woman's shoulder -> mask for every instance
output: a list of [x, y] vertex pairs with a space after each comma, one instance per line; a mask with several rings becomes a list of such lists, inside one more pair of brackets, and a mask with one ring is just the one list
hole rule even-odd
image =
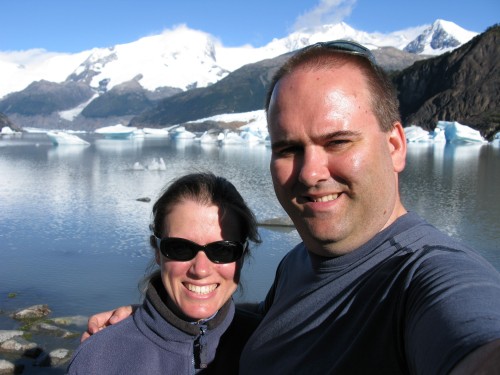
[[84, 370], [84, 373], [94, 374], [90, 369], [89, 364], [92, 363], [98, 370], [102, 364], [98, 364], [101, 360], [104, 363], [112, 362], [112, 358], [116, 356], [117, 351], [121, 351], [124, 342], [127, 342], [130, 348], [130, 343], [134, 342], [133, 337], [137, 335], [138, 331], [133, 321], [132, 316], [122, 321], [98, 332], [92, 335], [78, 346], [72, 356], [69, 368], [69, 374]]

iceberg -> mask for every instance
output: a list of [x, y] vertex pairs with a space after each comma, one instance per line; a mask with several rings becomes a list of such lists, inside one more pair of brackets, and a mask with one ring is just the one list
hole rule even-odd
[[475, 130], [468, 126], [459, 123], [455, 121], [451, 122], [445, 121], [439, 121], [437, 127], [437, 128], [444, 129], [445, 137], [447, 143], [486, 143], [487, 141], [481, 135], [479, 131]]
[[147, 128], [143, 128], [142, 130], [145, 136], [148, 137], [166, 137], [170, 134], [169, 133], [167, 129]]
[[135, 127], [128, 127], [121, 124], [116, 124], [118, 125], [109, 126], [96, 129], [94, 133], [102, 135], [106, 138], [117, 139], [121, 139], [128, 138], [138, 129]]
[[405, 134], [407, 143], [435, 143], [446, 142], [445, 138], [444, 133], [441, 128], [437, 128], [433, 131], [427, 131], [420, 127], [416, 125], [412, 125], [405, 128], [404, 129]]
[[220, 140], [223, 145], [233, 145], [242, 144], [246, 143], [244, 139], [238, 134], [234, 132], [230, 131], [228, 131], [224, 133], [224, 137]]
[[436, 143], [440, 142], [455, 143], [486, 143], [486, 140], [481, 136], [479, 131], [475, 130], [468, 126], [459, 123], [455, 121], [451, 122], [447, 121], [439, 121], [434, 131], [427, 132], [427, 131], [416, 125], [412, 125], [405, 128], [404, 129], [406, 137], [408, 143]]
[[6, 126], [2, 128], [0, 134], [5, 135], [12, 135], [16, 133], [16, 132], [9, 127], [10, 126]]
[[252, 130], [249, 130], [241, 132], [241, 136], [245, 142], [249, 144], [253, 144], [264, 143], [264, 138], [266, 137], [262, 137], [258, 132], [250, 131]]
[[420, 127], [416, 125], [412, 125], [404, 128], [406, 139], [408, 143], [419, 142], [428, 142], [430, 141], [430, 137], [429, 132]]
[[172, 134], [175, 139], [193, 139], [197, 136], [195, 134], [185, 129], [186, 128], [181, 126], [174, 129]]
[[90, 143], [73, 134], [68, 133], [63, 131], [48, 131], [46, 134], [51, 141], [55, 145], [90, 145]]
[[153, 158], [153, 159], [149, 165], [147, 167], [148, 170], [164, 171], [166, 170], [166, 166], [164, 161], [163, 158], [160, 157], [158, 161], [156, 158]]
[[203, 133], [200, 137], [195, 139], [195, 140], [200, 142], [202, 144], [218, 144], [220, 140], [221, 140], [223, 136], [222, 133], [219, 133], [218, 130], [208, 130]]

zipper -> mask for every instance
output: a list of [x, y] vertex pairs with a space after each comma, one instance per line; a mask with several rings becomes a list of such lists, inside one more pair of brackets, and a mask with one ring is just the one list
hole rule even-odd
[[208, 367], [208, 360], [207, 339], [205, 334], [208, 327], [205, 325], [199, 325], [200, 333], [196, 338], [193, 345], [194, 361], [195, 369], [204, 369]]

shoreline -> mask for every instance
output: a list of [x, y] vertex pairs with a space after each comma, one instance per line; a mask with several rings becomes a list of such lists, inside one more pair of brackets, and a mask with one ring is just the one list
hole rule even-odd
[[6, 311], [0, 311], [0, 374], [23, 374], [49, 375], [64, 374], [73, 352], [79, 344], [81, 335], [86, 326], [88, 318], [83, 316], [59, 317], [51, 317], [52, 312], [48, 305], [33, 305], [10, 312]]

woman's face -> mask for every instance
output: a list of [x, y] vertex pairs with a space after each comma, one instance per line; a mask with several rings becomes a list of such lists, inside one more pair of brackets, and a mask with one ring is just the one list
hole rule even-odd
[[[163, 284], [170, 297], [183, 314], [194, 320], [208, 318], [217, 312], [236, 291], [239, 280], [238, 262], [223, 264], [218, 264], [211, 262], [203, 251], [199, 251], [193, 259], [188, 261], [177, 261], [166, 258], [157, 249], [156, 254], [156, 260], [161, 269], [161, 275]], [[241, 234], [237, 218], [232, 212], [226, 212], [224, 219], [218, 206], [213, 205], [207, 206], [188, 199], [175, 205], [165, 218], [163, 231], [161, 237], [175, 237], [187, 239], [201, 245], [222, 240], [241, 241]]]

